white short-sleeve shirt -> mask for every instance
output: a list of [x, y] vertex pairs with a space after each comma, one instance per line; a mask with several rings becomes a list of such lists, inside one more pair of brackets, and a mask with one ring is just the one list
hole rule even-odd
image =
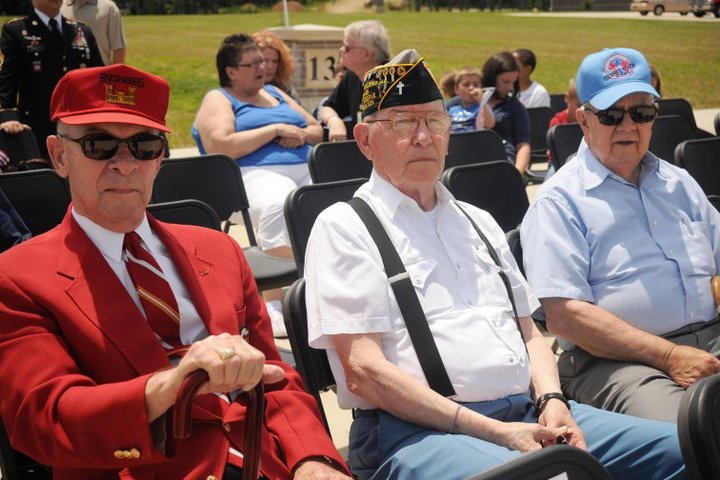
[[[438, 199], [434, 212], [429, 216], [411, 199], [373, 172], [370, 180], [355, 193], [370, 204], [396, 247], [412, 281], [456, 394], [457, 401], [486, 401], [528, 391], [530, 376], [530, 369], [526, 351], [517, 328], [506, 289], [486, 248], [468, 220], [459, 210], [451, 194], [439, 182], [436, 188]], [[314, 347], [326, 349], [338, 387], [338, 400], [341, 408], [375, 408], [373, 404], [350, 393], [345, 386], [345, 376], [331, 341], [332, 334], [381, 333], [383, 352], [387, 359], [421, 382], [427, 384], [382, 265], [378, 250], [361, 220], [346, 203], [339, 203], [324, 211], [317, 219], [308, 244], [305, 269], [310, 344]], [[487, 212], [462, 204], [493, 245], [510, 279], [519, 316], [527, 316], [539, 306], [519, 271], [501, 230]]]

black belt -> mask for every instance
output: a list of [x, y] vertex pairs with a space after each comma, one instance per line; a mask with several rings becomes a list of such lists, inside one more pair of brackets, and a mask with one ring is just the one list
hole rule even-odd
[[697, 332], [714, 325], [719, 322], [720, 322], [720, 318], [717, 317], [713, 319], [705, 322], [698, 322], [686, 325], [677, 329], [662, 335], [663, 338], [668, 339]]
[[378, 418], [380, 410], [378, 409], [363, 409], [354, 408], [352, 411], [352, 419], [363, 418]]

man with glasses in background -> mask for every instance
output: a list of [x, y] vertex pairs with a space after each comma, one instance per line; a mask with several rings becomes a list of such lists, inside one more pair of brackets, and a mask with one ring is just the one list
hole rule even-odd
[[321, 121], [328, 129], [328, 141], [344, 140], [352, 137], [352, 130], [359, 118], [362, 88], [362, 82], [365, 74], [373, 68], [388, 61], [391, 55], [387, 30], [379, 20], [365, 20], [351, 23], [345, 27], [343, 43], [340, 49], [339, 64], [343, 66], [348, 70], [320, 108], [319, 117]]
[[[124, 65], [70, 71], [58, 82], [49, 107], [58, 132], [46, 140], [56, 172], [69, 180], [73, 203], [61, 225], [0, 255], [0, 368], [3, 390], [0, 412], [13, 447], [52, 467], [55, 479], [146, 478], [162, 479], [242, 479], [246, 408], [237, 396], [262, 381], [266, 386], [260, 473], [262, 478], [281, 479], [301, 478], [349, 480], [342, 459], [325, 430], [314, 399], [304, 391], [299, 375], [281, 360], [273, 341], [270, 321], [240, 246], [229, 235], [200, 227], [160, 223], [145, 212], [166, 144], [159, 131], [169, 132], [165, 121], [170, 87], [164, 79]], [[192, 434], [185, 440], [175, 440], [170, 431], [174, 403], [183, 380], [196, 369], [204, 369], [209, 377], [192, 406]]]
[[[308, 242], [305, 271], [310, 346], [326, 349], [335, 376], [340, 407], [354, 410], [347, 459], [356, 478], [377, 480], [462, 479], [525, 453], [564, 441], [595, 454], [616, 479], [677, 479], [686, 478], [674, 424], [624, 416], [568, 401], [562, 396], [553, 353], [529, 315], [539, 305], [520, 273], [501, 230], [488, 213], [458, 201], [438, 182], [447, 152], [451, 120], [444, 107], [441, 93], [426, 65], [414, 50], [406, 50], [387, 64], [373, 69], [365, 78], [362, 104], [363, 120], [355, 126], [355, 138], [361, 151], [374, 164], [371, 179], [359, 188], [351, 202], [335, 204], [318, 215]], [[375, 238], [387, 234], [387, 240], [379, 250]]]
[[584, 59], [576, 76], [576, 87], [582, 106], [575, 115], [585, 135], [576, 156], [541, 186], [522, 223], [521, 232], [524, 261], [528, 279], [545, 310], [548, 329], [565, 340], [558, 364], [563, 390], [570, 398], [605, 409], [675, 423], [679, 406], [686, 389], [704, 377], [720, 372], [720, 324], [717, 317], [718, 291], [713, 292], [720, 266], [720, 216], [691, 175], [648, 152], [658, 95], [651, 85], [650, 67], [640, 51], [618, 47], [591, 54]]

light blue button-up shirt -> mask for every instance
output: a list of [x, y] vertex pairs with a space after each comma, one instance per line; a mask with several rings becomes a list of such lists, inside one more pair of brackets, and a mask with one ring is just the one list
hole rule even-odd
[[663, 334], [691, 323], [706, 321], [715, 317], [716, 308], [711, 291], [711, 277], [717, 274], [720, 264], [720, 214], [707, 200], [702, 190], [686, 171], [647, 153], [642, 160], [639, 188], [614, 174], [595, 158], [583, 139], [576, 156], [541, 187], [522, 223], [521, 236], [526, 274], [535, 294], [540, 298], [557, 297], [578, 299], [594, 303], [634, 326], [654, 334]]

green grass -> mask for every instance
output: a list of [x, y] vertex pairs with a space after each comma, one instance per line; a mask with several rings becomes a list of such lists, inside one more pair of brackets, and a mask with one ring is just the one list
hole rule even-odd
[[[437, 77], [448, 69], [471, 65], [480, 67], [488, 57], [498, 51], [526, 47], [535, 51], [539, 63], [534, 77], [552, 93], [564, 91], [569, 80], [586, 54], [606, 47], [627, 46], [639, 49], [661, 71], [665, 97], [686, 97], [695, 108], [720, 108], [720, 18], [709, 22], [677, 21], [650, 21], [641, 18], [631, 19], [567, 18], [539, 16], [514, 16], [503, 13], [481, 12], [387, 12], [382, 15], [368, 11], [354, 14], [335, 14], [319, 12], [290, 13], [290, 24], [316, 24], [342, 27], [353, 21], [370, 18], [380, 19], [389, 30], [393, 52], [414, 47], [425, 57]], [[251, 32], [284, 24], [282, 14], [275, 12], [268, 13], [183, 16], [128, 16], [124, 18], [128, 45], [127, 62], [167, 78], [172, 89], [168, 121], [173, 131], [171, 142], [173, 147], [193, 146], [189, 131], [197, 108], [205, 92], [218, 84], [213, 59], [223, 37], [232, 32]]]

